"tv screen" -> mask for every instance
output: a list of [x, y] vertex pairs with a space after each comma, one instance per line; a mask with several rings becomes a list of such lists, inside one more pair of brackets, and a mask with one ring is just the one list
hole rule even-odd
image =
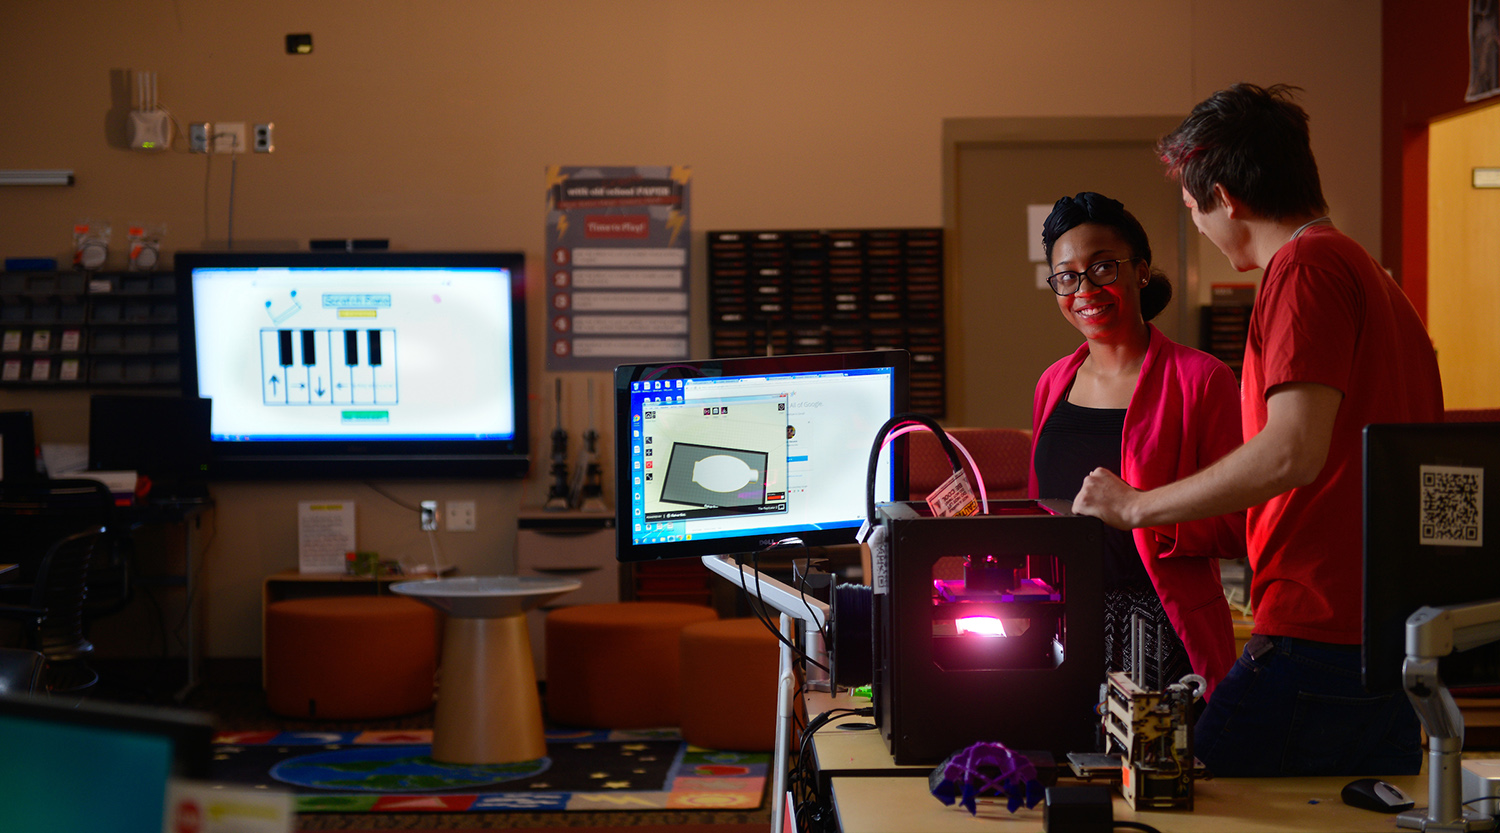
[[361, 252], [250, 253], [180, 253], [176, 255], [185, 395], [211, 399], [209, 475], [229, 478], [520, 477], [527, 467], [523, 254], [517, 253]]
[[[1405, 622], [1421, 606], [1440, 606], [1500, 599], [1500, 441], [1500, 422], [1367, 425], [1364, 436], [1364, 589], [1363, 678], [1367, 691], [1400, 689], [1405, 656]], [[1500, 645], [1496, 643], [1453, 654], [1440, 660], [1440, 675], [1449, 688], [1500, 687]]]
[[[812, 547], [852, 543], [866, 516], [866, 482], [871, 445], [884, 422], [907, 408], [909, 356], [904, 350], [708, 360], [620, 366], [615, 370], [618, 560], [629, 562], [758, 551], [792, 535]], [[876, 475], [875, 499], [880, 502], [905, 498], [905, 455], [884, 455]]]

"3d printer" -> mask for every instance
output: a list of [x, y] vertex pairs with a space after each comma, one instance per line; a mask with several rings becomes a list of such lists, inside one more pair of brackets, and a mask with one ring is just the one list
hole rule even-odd
[[1097, 749], [1099, 726], [1097, 708], [1103, 666], [1102, 522], [1072, 513], [1066, 501], [991, 500], [988, 514], [934, 518], [922, 503], [888, 503], [877, 506], [877, 523], [885, 528], [885, 543], [874, 564], [875, 666], [873, 680], [877, 724], [897, 764], [935, 764], [957, 750], [980, 741], [997, 742], [1016, 750], [1050, 752], [1059, 761], [1069, 751]]

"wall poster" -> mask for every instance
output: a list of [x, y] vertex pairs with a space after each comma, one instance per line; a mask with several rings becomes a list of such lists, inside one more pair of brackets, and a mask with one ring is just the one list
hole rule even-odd
[[1500, 93], [1500, 0], [1470, 0], [1469, 29], [1470, 53], [1470, 77], [1465, 96], [1465, 102], [1477, 101]]
[[547, 169], [547, 371], [611, 370], [618, 364], [683, 359], [689, 356], [689, 217], [691, 168], [677, 166], [577, 167], [552, 166]]

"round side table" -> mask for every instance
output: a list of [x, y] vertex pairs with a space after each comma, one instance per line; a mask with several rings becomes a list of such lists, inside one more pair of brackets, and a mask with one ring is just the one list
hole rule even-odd
[[425, 580], [395, 584], [389, 589], [425, 603], [447, 614], [440, 665], [438, 696], [434, 719], [432, 759], [448, 763], [495, 764], [532, 760], [546, 756], [545, 736], [525, 612], [582, 586], [579, 580], [538, 577], [493, 576]]

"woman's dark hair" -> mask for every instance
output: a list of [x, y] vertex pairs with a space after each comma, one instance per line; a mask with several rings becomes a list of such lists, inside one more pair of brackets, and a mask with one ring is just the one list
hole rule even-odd
[[1157, 151], [1170, 176], [1175, 176], [1204, 212], [1213, 210], [1215, 202], [1213, 188], [1217, 183], [1257, 214], [1273, 220], [1327, 213], [1317, 166], [1311, 149], [1308, 113], [1292, 100], [1297, 87], [1280, 84], [1265, 88], [1243, 83], [1219, 91], [1197, 105], [1177, 128], [1158, 142]]
[[1142, 317], [1149, 322], [1166, 307], [1172, 296], [1172, 285], [1165, 273], [1153, 267], [1149, 239], [1140, 222], [1118, 201], [1095, 192], [1082, 192], [1073, 197], [1064, 197], [1058, 200], [1043, 225], [1042, 236], [1045, 255], [1050, 265], [1055, 242], [1065, 233], [1080, 225], [1091, 224], [1107, 227], [1116, 231], [1130, 248], [1132, 255], [1145, 261], [1149, 269], [1149, 281], [1140, 291]]

